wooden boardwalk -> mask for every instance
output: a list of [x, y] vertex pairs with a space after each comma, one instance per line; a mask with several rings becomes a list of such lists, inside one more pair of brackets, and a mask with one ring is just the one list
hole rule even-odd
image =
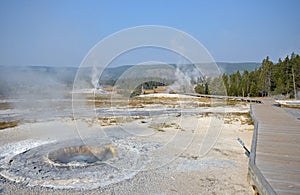
[[271, 101], [263, 101], [263, 104], [257, 104], [251, 105], [251, 115], [255, 122], [255, 128], [252, 143], [249, 164], [248, 178], [250, 183], [254, 186], [260, 194], [300, 194], [300, 121], [294, 117], [285, 112], [282, 108], [274, 106], [275, 101], [269, 100]]
[[197, 97], [210, 98], [219, 99], [232, 100], [248, 102], [257, 103], [261, 103], [261, 100], [260, 100], [256, 98], [241, 97], [233, 96], [228, 96], [214, 95], [210, 95], [194, 93], [185, 93], [185, 95], [195, 96]]

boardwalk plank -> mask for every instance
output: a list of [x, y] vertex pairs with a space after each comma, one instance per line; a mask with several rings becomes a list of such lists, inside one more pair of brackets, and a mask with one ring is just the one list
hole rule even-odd
[[[255, 139], [252, 143], [252, 147], [254, 154], [250, 155], [250, 163], [257, 168], [258, 172], [257, 173], [258, 177], [253, 177], [254, 182], [264, 184], [259, 186], [262, 193], [263, 192], [281, 194], [300, 194], [300, 121], [286, 112], [281, 108], [274, 106], [272, 101], [264, 101], [264, 104], [260, 105], [252, 105], [251, 113], [255, 120], [256, 120]], [[269, 186], [262, 186], [267, 185]]]

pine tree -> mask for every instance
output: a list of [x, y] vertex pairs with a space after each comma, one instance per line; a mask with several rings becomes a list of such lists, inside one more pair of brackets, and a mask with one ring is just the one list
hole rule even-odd
[[226, 92], [226, 95], [228, 95], [229, 91], [228, 75], [224, 73], [222, 77], [224, 84]]
[[262, 94], [262, 96], [269, 95], [270, 95], [271, 91], [271, 81], [272, 69], [273, 63], [270, 61], [268, 56], [263, 60], [261, 70], [259, 79], [260, 81], [261, 87], [260, 85], [260, 90]]
[[284, 84], [281, 78], [279, 77], [276, 83], [275, 93], [278, 94], [283, 94], [284, 92]]

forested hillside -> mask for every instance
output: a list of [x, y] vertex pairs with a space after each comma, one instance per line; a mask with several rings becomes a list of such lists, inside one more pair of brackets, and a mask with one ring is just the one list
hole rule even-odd
[[283, 60], [279, 59], [277, 63], [272, 62], [267, 56], [262, 62], [262, 66], [250, 72], [246, 70], [242, 73], [239, 71], [233, 74], [223, 74], [221, 78], [214, 78], [213, 80], [209, 80], [204, 83], [199, 83], [194, 90], [198, 93], [211, 93], [211, 91], [207, 90], [207, 86], [212, 83], [214, 83], [223, 80], [227, 94], [227, 95], [232, 96], [260, 96], [283, 95], [289, 98], [293, 98], [299, 89], [300, 87], [300, 56], [293, 53], [289, 56], [288, 56]]

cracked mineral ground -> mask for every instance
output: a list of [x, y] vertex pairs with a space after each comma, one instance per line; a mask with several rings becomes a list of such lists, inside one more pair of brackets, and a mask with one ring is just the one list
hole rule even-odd
[[43, 109], [20, 110], [10, 107], [14, 100], [1, 100], [5, 106], [1, 107], [1, 120], [4, 126], [0, 131], [0, 194], [32, 193], [47, 194], [64, 194], [68, 193], [77, 194], [94, 194], [98, 193], [107, 194], [200, 194], [252, 194], [252, 188], [247, 182], [247, 169], [248, 159], [236, 140], [239, 136], [249, 148], [253, 131], [253, 126], [249, 113], [249, 105], [241, 102], [231, 102], [172, 94], [156, 94], [136, 97], [129, 101], [121, 99], [113, 102], [108, 98], [100, 97], [89, 99], [85, 105], [94, 107], [92, 113], [87, 112], [79, 106], [77, 111], [70, 109], [71, 100], [57, 101], [51, 110]]

